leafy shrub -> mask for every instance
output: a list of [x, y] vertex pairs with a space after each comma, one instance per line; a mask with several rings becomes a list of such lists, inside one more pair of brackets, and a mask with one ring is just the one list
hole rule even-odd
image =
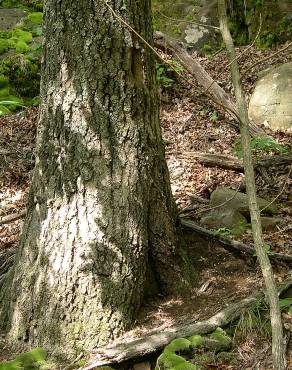
[[169, 62], [170, 65], [161, 64], [157, 63], [156, 66], [157, 81], [164, 87], [167, 88], [172, 87], [175, 82], [175, 74], [181, 74], [184, 70], [185, 69], [181, 67], [179, 63], [174, 60], [170, 61], [172, 62]]
[[[266, 136], [257, 136], [251, 139], [251, 148], [253, 152], [255, 155], [263, 153], [271, 153], [288, 154], [290, 149], [286, 147], [277, 143], [273, 138]], [[243, 150], [241, 140], [236, 140], [234, 147], [234, 151], [236, 155], [239, 159], [243, 157]]]

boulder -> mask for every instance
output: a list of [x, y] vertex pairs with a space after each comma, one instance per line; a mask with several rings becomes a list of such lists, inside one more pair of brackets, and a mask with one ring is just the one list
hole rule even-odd
[[281, 224], [283, 221], [283, 219], [278, 217], [261, 217], [261, 221], [262, 229], [265, 230], [270, 231], [275, 230], [277, 229], [277, 225]]
[[1, 31], [5, 31], [10, 30], [16, 27], [18, 23], [19, 23], [27, 16], [27, 12], [21, 9], [17, 8], [0, 8], [0, 29]]
[[[244, 216], [249, 217], [249, 211], [248, 198], [247, 194], [242, 193], [226, 187], [221, 187], [212, 192], [210, 199], [210, 206], [214, 207], [224, 203], [228, 200], [228, 202], [218, 209], [223, 209], [227, 208], [230, 209], [235, 210], [243, 214]], [[275, 215], [278, 211], [277, 206], [273, 203], [269, 205], [270, 202], [262, 198], [257, 197], [258, 203], [260, 209], [267, 207], [263, 213]]]
[[273, 130], [279, 130], [292, 131], [292, 98], [291, 100], [292, 92], [292, 62], [289, 62], [277, 67], [273, 68], [258, 81], [249, 103], [249, 118], [257, 124], [264, 123]]
[[206, 227], [214, 229], [225, 228], [230, 230], [232, 234], [237, 235], [244, 233], [248, 225], [245, 217], [241, 213], [236, 210], [229, 208], [219, 208], [209, 211], [201, 220], [201, 224]]

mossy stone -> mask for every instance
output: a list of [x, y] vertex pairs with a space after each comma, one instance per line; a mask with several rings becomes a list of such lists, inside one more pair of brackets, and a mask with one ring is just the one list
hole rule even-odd
[[17, 40], [22, 41], [26, 43], [30, 43], [32, 40], [33, 39], [32, 34], [31, 32], [25, 31], [21, 29], [15, 29], [14, 31], [13, 29], [12, 35], [13, 37], [19, 39]]
[[41, 12], [33, 12], [29, 14], [26, 19], [27, 20], [33, 24], [34, 25], [41, 25], [43, 20], [43, 13]]
[[190, 344], [194, 347], [199, 347], [203, 345], [204, 343], [204, 338], [202, 336], [198, 335], [194, 335], [188, 338], [188, 340], [192, 343]]
[[173, 353], [174, 352], [167, 351], [165, 350], [159, 357], [157, 361], [157, 365], [159, 365], [155, 368], [159, 369], [161, 365], [168, 369], [170, 369], [178, 365], [186, 362], [184, 358], [180, 356]]
[[15, 45], [15, 49], [17, 53], [26, 53], [30, 51], [31, 50], [29, 46], [25, 43], [27, 42], [21, 41], [17, 41]]
[[185, 362], [175, 366], [170, 369], [172, 370], [197, 370], [202, 369], [202, 368], [189, 362], [185, 361]]
[[222, 328], [218, 327], [211, 335], [210, 338], [216, 340], [221, 343], [224, 347], [225, 349], [230, 348], [232, 341], [231, 339]]
[[182, 338], [176, 338], [178, 339], [174, 339], [169, 345], [168, 344], [165, 348], [166, 351], [175, 352], [187, 350], [190, 348], [191, 344], [191, 343], [188, 339]]
[[10, 90], [8, 86], [5, 87], [1, 89], [0, 90], [0, 96], [1, 100], [5, 100], [3, 98], [8, 96], [10, 92]]
[[0, 74], [0, 89], [8, 86], [9, 82], [9, 79], [5, 76], [2, 74]]
[[0, 41], [0, 55], [5, 53], [9, 48], [10, 47], [9, 44], [8, 40], [6, 39], [1, 38]]

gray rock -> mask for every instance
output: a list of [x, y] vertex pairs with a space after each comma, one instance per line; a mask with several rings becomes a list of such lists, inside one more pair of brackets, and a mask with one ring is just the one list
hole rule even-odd
[[[212, 207], [217, 206], [224, 203], [228, 200], [228, 202], [222, 206], [222, 210], [224, 208], [232, 209], [238, 211], [248, 218], [249, 214], [248, 198], [247, 194], [241, 193], [229, 188], [225, 187], [221, 187], [212, 192], [210, 199], [210, 206]], [[278, 212], [277, 207], [273, 202], [270, 206], [269, 204], [270, 202], [262, 198], [257, 197], [258, 203], [260, 209], [267, 207], [263, 213], [270, 214], [275, 214]]]
[[262, 227], [263, 230], [267, 230], [270, 231], [278, 229], [275, 227], [283, 222], [283, 219], [278, 217], [261, 217], [261, 221]]
[[0, 30], [3, 31], [11, 30], [12, 29], [26, 17], [27, 13], [21, 9], [17, 8], [10, 8], [8, 9], [4, 8], [0, 8]]
[[215, 229], [222, 228], [226, 228], [231, 230], [232, 234], [240, 235], [240, 234], [244, 233], [247, 227], [247, 221], [245, 217], [241, 213], [236, 210], [225, 208], [218, 208], [211, 211], [201, 219], [201, 224], [204, 226]]
[[249, 118], [258, 124], [263, 123], [267, 125], [273, 130], [281, 129], [282, 130], [292, 131], [292, 98], [291, 100], [292, 92], [292, 62], [288, 62], [278, 67], [273, 68], [258, 81], [249, 103]]

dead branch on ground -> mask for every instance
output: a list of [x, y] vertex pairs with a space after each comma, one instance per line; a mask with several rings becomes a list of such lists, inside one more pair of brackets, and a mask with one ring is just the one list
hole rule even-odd
[[[156, 352], [162, 349], [174, 339], [181, 337], [187, 337], [196, 334], [202, 335], [210, 333], [218, 327], [223, 327], [235, 320], [246, 310], [253, 306], [257, 302], [265, 297], [265, 292], [260, 291], [238, 302], [229, 304], [228, 306], [207, 320], [195, 323], [193, 320], [183, 324], [175, 324], [161, 332], [154, 332], [133, 341], [105, 347], [98, 348], [94, 353], [96, 353], [95, 359], [82, 369], [85, 370], [91, 370], [98, 366], [110, 365], [116, 363], [120, 363], [131, 359], [148, 355]], [[279, 294], [292, 286], [292, 278], [283, 283], [279, 288]]]

